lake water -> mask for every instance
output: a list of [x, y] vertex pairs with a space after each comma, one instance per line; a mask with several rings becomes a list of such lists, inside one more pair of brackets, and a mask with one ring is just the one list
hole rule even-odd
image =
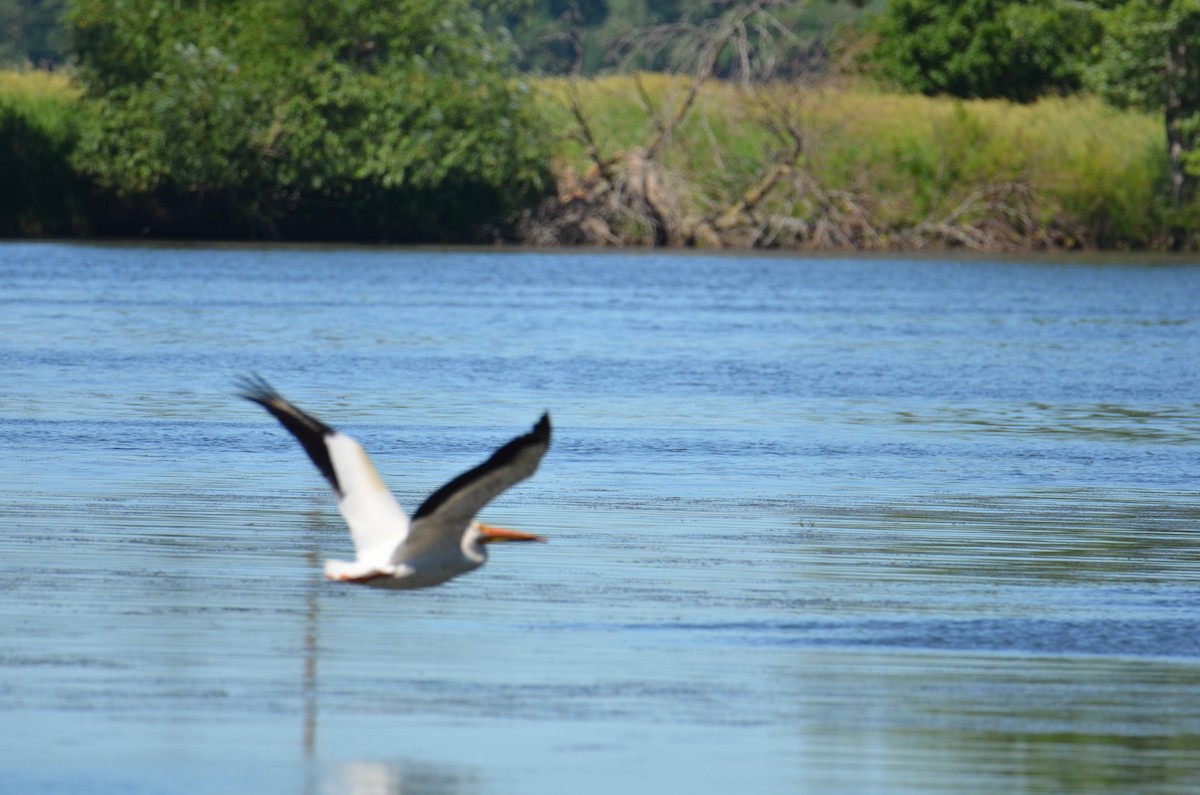
[[[3, 244], [0, 251], [0, 785], [2, 793], [284, 793], [370, 795], [597, 793], [1200, 793], [1200, 266], [1179, 261], [800, 258], [617, 253], [162, 247]], [[486, 508], [484, 519], [549, 536], [550, 544], [499, 546], [485, 568], [428, 591], [388, 592], [324, 582], [322, 560], [350, 553], [349, 539], [323, 482], [293, 440], [262, 410], [235, 397], [238, 375], [258, 371], [293, 401], [363, 442], [406, 508], [551, 410], [556, 437], [539, 473]]]

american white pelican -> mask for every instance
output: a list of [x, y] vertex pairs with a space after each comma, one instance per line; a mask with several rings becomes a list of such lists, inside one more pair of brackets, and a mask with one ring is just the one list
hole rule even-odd
[[534, 472], [549, 445], [551, 430], [548, 413], [543, 415], [530, 433], [517, 437], [498, 449], [486, 462], [456, 477], [427, 498], [410, 520], [381, 479], [361, 445], [292, 405], [258, 375], [242, 379], [242, 397], [265, 408], [296, 438], [333, 489], [340, 512], [348, 525], [356, 554], [354, 562], [327, 560], [324, 573], [328, 579], [398, 589], [429, 587], [482, 566], [487, 557], [486, 544], [513, 541], [545, 541], [537, 535], [485, 525], [474, 521], [475, 514], [496, 496]]

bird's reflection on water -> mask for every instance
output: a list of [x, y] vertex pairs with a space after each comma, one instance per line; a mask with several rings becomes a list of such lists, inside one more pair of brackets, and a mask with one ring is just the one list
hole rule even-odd
[[332, 530], [320, 511], [306, 514], [308, 548], [304, 555], [305, 564], [311, 574], [305, 596], [302, 683], [303, 704], [302, 751], [309, 768], [304, 795], [467, 795], [478, 791], [478, 778], [471, 772], [451, 766], [424, 762], [355, 760], [331, 763], [322, 762], [318, 750], [320, 627], [320, 594], [324, 579], [319, 540], [320, 534]]
[[304, 758], [313, 760], [316, 750], [317, 728], [317, 683], [319, 640], [319, 589], [321, 573], [320, 555], [315, 536], [313, 536], [310, 548], [305, 556], [306, 562], [313, 573], [312, 581], [305, 599], [306, 607], [304, 626], [304, 659], [302, 688], [304, 707], [303, 713], [304, 721], [302, 734]]
[[446, 766], [417, 764], [353, 761], [330, 768], [321, 779], [320, 795], [467, 795], [478, 791], [477, 781], [474, 776], [461, 774]]

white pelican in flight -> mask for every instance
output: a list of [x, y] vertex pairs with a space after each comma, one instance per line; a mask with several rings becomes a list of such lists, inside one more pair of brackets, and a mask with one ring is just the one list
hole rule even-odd
[[292, 405], [258, 375], [242, 379], [242, 397], [265, 408], [296, 438], [333, 489], [340, 512], [348, 525], [356, 554], [354, 562], [327, 560], [324, 573], [328, 579], [396, 589], [420, 588], [436, 585], [481, 566], [487, 558], [486, 544], [513, 541], [545, 541], [541, 536], [490, 526], [474, 521], [475, 514], [496, 496], [534, 472], [549, 445], [551, 430], [548, 413], [543, 415], [531, 432], [515, 438], [497, 450], [486, 462], [462, 474], [437, 490], [416, 510], [411, 521], [381, 479], [361, 445]]

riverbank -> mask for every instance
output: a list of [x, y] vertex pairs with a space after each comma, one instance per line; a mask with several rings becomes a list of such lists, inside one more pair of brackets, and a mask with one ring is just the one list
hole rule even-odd
[[[686, 100], [687, 85], [656, 76], [599, 79], [571, 86], [564, 81], [541, 82], [545, 106], [557, 129], [580, 131], [585, 125], [599, 155], [590, 157], [583, 136], [564, 137], [556, 167], [561, 191], [546, 217], [569, 217], [572, 207], [580, 220], [555, 242], [652, 241], [653, 224], [631, 210], [629, 199], [663, 205], [646, 214], [675, 227], [667, 236], [676, 244], [852, 249], [918, 249], [962, 246], [980, 250], [1176, 248], [1188, 241], [1179, 239], [1180, 219], [1164, 207], [1157, 188], [1165, 178], [1165, 150], [1159, 122], [1147, 114], [1118, 111], [1091, 97], [1048, 99], [1027, 106], [998, 101], [964, 101], [889, 93], [861, 84], [809, 88], [795, 83], [744, 89], [724, 83], [706, 84], [668, 140], [658, 144], [652, 160], [641, 155], [664, 118], [669, 120]], [[623, 182], [616, 192], [603, 185]]]
[[[1200, 209], [1171, 210], [1162, 195], [1166, 164], [1161, 122], [1152, 115], [1115, 110], [1090, 97], [1049, 99], [1025, 106], [996, 101], [964, 101], [895, 94], [859, 82], [813, 88], [795, 82], [750, 88], [711, 82], [694, 91], [689, 83], [656, 74], [580, 81], [541, 79], [531, 83], [545, 127], [554, 132], [553, 183], [540, 203], [514, 220], [494, 222], [462, 242], [502, 240], [538, 245], [647, 245], [753, 248], [912, 250], [961, 247], [985, 251], [1057, 249], [1196, 249]], [[154, 218], [136, 219], [137, 196], [102, 193], [72, 166], [72, 148], [86, 120], [78, 91], [68, 77], [31, 71], [0, 73], [0, 168], [8, 187], [0, 198], [0, 234], [6, 237], [156, 235]], [[214, 238], [272, 237], [271, 227], [212, 229]], [[309, 230], [310, 239], [324, 239], [320, 227]]]

